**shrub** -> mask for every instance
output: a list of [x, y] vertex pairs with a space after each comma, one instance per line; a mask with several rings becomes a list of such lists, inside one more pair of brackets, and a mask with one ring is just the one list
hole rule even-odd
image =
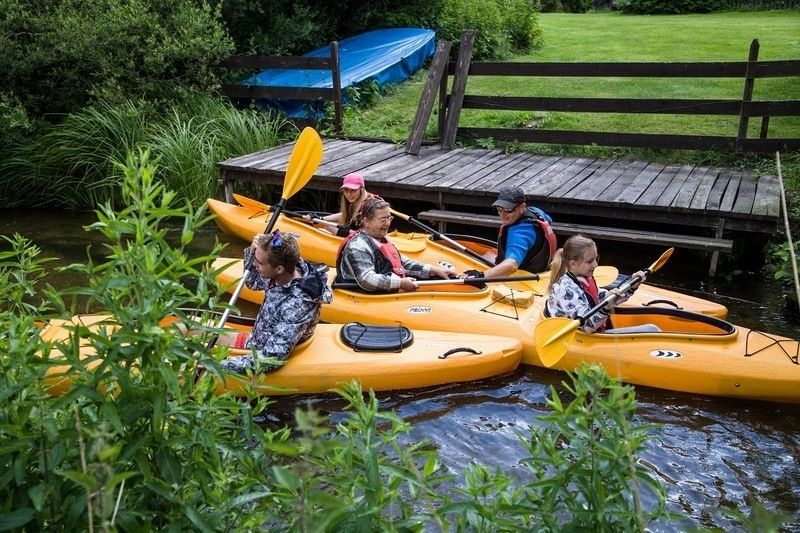
[[706, 13], [727, 8], [729, 3], [725, 0], [619, 0], [617, 3], [617, 8], [624, 13], [643, 14], [672, 14], [695, 13]]
[[576, 13], [584, 13], [589, 11], [593, 6], [593, 0], [561, 0], [562, 5], [565, 12]]
[[504, 23], [512, 52], [526, 52], [542, 47], [542, 31], [539, 25], [539, 14], [541, 10], [538, 0], [510, 0], [501, 4], [503, 8]]

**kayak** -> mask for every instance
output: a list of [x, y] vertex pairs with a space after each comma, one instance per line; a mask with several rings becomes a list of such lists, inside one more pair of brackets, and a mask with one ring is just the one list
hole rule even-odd
[[[473, 381], [509, 373], [516, 369], [521, 360], [521, 343], [515, 339], [492, 335], [452, 333], [394, 327], [382, 328], [360, 324], [318, 324], [313, 337], [295, 348], [283, 366], [276, 371], [251, 377], [227, 374], [224, 382], [217, 383], [217, 394], [228, 392], [244, 397], [246, 388], [255, 387], [258, 392], [265, 395], [309, 394], [324, 393], [354, 380], [359, 382], [364, 390], [372, 389], [377, 391], [421, 388], [451, 383]], [[82, 324], [97, 330], [103, 325], [113, 331], [113, 319], [107, 315], [78, 315], [69, 320], [52, 320], [41, 331], [42, 339], [53, 342], [69, 340], [71, 325]], [[47, 382], [49, 393], [55, 396], [65, 393], [70, 387], [69, 364], [50, 367]], [[226, 324], [232, 328], [247, 331], [252, 325], [252, 319], [234, 318]], [[81, 357], [91, 357], [94, 351], [89, 345], [81, 345]], [[229, 350], [232, 356], [250, 354], [249, 350]], [[55, 349], [50, 358], [59, 356]]]
[[[424, 263], [449, 266], [460, 272], [469, 269], [484, 270], [485, 266], [475, 259], [423, 233], [404, 233], [393, 231], [387, 236], [403, 255]], [[263, 231], [271, 214], [268, 205], [235, 193], [234, 198], [240, 205], [231, 204], [213, 199], [206, 200], [209, 207], [216, 216], [215, 220], [222, 230], [250, 242], [255, 234]], [[275, 227], [285, 232], [292, 232], [301, 236], [298, 240], [302, 256], [309, 261], [335, 266], [335, 255], [342, 242], [341, 238], [298, 219], [280, 215]], [[662, 305], [723, 318], [727, 317], [727, 307], [718, 303], [646, 284], [641, 285], [632, 298], [621, 306], [632, 307]], [[549, 273], [540, 273], [541, 280], [507, 284], [510, 288], [533, 292], [539, 295], [546, 295], [549, 282]], [[600, 286], [609, 284], [617, 279], [618, 271], [614, 267], [602, 265], [595, 270], [595, 276]], [[524, 275], [529, 274], [521, 269], [517, 274]], [[476, 238], [473, 242], [481, 242]]]
[[[699, 394], [800, 403], [800, 366], [798, 362], [798, 341], [775, 336], [731, 324], [721, 319], [670, 307], [659, 306], [626, 308], [620, 306], [611, 317], [615, 328], [653, 322], [662, 329], [661, 333], [613, 334], [578, 334], [568, 348], [567, 354], [552, 367], [573, 372], [582, 362], [602, 364], [611, 375], [633, 384]], [[519, 339], [522, 344], [522, 364], [543, 366], [534, 339], [534, 330], [543, 319], [544, 298], [514, 290], [500, 284], [489, 284], [485, 289], [473, 288], [456, 292], [420, 290], [406, 293], [372, 294], [335, 288], [332, 304], [322, 305], [322, 320], [329, 322], [367, 321], [390, 325], [401, 324], [416, 330], [424, 328], [459, 333], [484, 333]], [[219, 259], [214, 268], [224, 268], [217, 275], [223, 287], [236, 285], [241, 274], [241, 260]], [[240, 297], [257, 302], [264, 294], [245, 290]], [[333, 269], [329, 269], [329, 280], [333, 280]]]

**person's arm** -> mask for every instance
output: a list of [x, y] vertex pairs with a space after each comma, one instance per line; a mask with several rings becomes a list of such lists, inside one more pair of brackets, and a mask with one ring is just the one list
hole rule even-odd
[[484, 271], [484, 277], [499, 277], [512, 275], [516, 272], [528, 253], [534, 246], [536, 242], [536, 234], [534, 229], [528, 224], [521, 224], [509, 228], [509, 232], [504, 259], [498, 264]]
[[500, 263], [484, 271], [484, 277], [488, 278], [491, 277], [498, 277], [509, 276], [515, 273], [519, 267], [517, 261], [512, 258], [506, 258]]
[[[258, 273], [255, 267], [252, 266], [246, 273], [245, 284], [248, 289], [258, 291], [266, 291], [269, 287], [270, 281], [262, 278]], [[244, 249], [244, 265], [252, 264], [254, 253], [253, 246]]]

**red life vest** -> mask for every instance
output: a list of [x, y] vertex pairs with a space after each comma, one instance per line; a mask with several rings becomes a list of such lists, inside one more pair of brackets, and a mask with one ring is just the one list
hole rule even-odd
[[[388, 266], [379, 264], [375, 265], [375, 271], [380, 274], [388, 274], [390, 271], [400, 277], [406, 277], [406, 270], [402, 265], [402, 261], [399, 252], [392, 243], [384, 238], [379, 246], [375, 245], [375, 239], [367, 235], [370, 244], [374, 246], [383, 258], [388, 262]], [[362, 231], [357, 231], [347, 236], [341, 244], [337, 252], [337, 278], [341, 269], [340, 265], [342, 252], [345, 246]]]
[[535, 208], [529, 207], [525, 214], [515, 222], [507, 226], [501, 226], [498, 233], [498, 252], [495, 264], [504, 261], [509, 228], [519, 224], [532, 224], [536, 236], [536, 240], [533, 246], [526, 254], [518, 268], [532, 272], [542, 272], [546, 270], [557, 249], [557, 239], [550, 224]]
[[[596, 281], [594, 277], [585, 278], [574, 276], [574, 278], [589, 298], [590, 306], [594, 307], [600, 302], [599, 291]], [[604, 324], [599, 327], [596, 331], [602, 332], [608, 327], [609, 321], [608, 319]]]

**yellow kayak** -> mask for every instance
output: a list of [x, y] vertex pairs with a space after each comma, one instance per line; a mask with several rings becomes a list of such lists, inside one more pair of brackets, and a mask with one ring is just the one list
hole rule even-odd
[[[386, 390], [419, 388], [451, 383], [477, 380], [508, 373], [516, 369], [521, 360], [521, 343], [516, 339], [485, 335], [438, 332], [425, 330], [367, 329], [362, 325], [319, 324], [312, 338], [294, 349], [284, 365], [276, 371], [251, 377], [228, 374], [224, 383], [217, 384], [217, 393], [231, 392], [238, 396], [244, 396], [246, 387], [253, 386], [264, 395], [306, 394], [327, 392], [353, 380], [360, 382], [363, 389]], [[71, 332], [67, 327], [79, 323], [98, 330], [103, 325], [113, 331], [113, 319], [107, 315], [74, 316], [71, 321], [51, 320], [41, 331], [42, 339], [53, 342], [68, 340]], [[70, 388], [69, 364], [50, 367], [47, 380], [49, 394], [62, 394]], [[84, 340], [81, 350], [81, 357], [90, 357], [95, 352]], [[252, 325], [245, 319], [245, 324], [229, 322], [228, 327], [246, 330]], [[244, 350], [230, 350], [231, 355], [242, 355], [251, 353]], [[58, 353], [51, 353], [51, 357], [58, 357]]]
[[[393, 231], [388, 236], [402, 254], [424, 263], [451, 266], [460, 272], [469, 269], [483, 270], [485, 266], [475, 259], [433, 239], [429, 235], [421, 233], [402, 233]], [[234, 194], [234, 198], [242, 205], [235, 205], [212, 199], [206, 200], [210, 209], [216, 216], [216, 222], [223, 231], [249, 241], [259, 232], [263, 231], [270, 215], [269, 206], [241, 195]], [[343, 239], [300, 220], [280, 215], [276, 227], [282, 231], [293, 232], [301, 236], [298, 240], [303, 258], [334, 267], [336, 253]], [[727, 317], [727, 308], [723, 305], [707, 300], [652, 286], [644, 283], [634, 296], [622, 306], [633, 307], [653, 305], [667, 306], [723, 318]], [[546, 294], [550, 273], [540, 273], [541, 280], [509, 284], [510, 288], [528, 291], [541, 295]], [[600, 286], [612, 283], [617, 277], [617, 268], [609, 266], [599, 266], [595, 271], [595, 276]], [[518, 270], [519, 275], [529, 274]]]
[[[665, 332], [629, 334], [578, 334], [565, 356], [553, 367], [573, 371], [583, 362], [603, 364], [610, 374], [634, 384], [692, 393], [800, 403], [800, 370], [797, 341], [749, 330], [709, 316], [672, 308], [655, 306], [646, 308], [621, 308], [611, 317], [615, 327], [654, 322]], [[542, 310], [546, 298], [510, 289], [500, 284], [491, 284], [485, 289], [462, 287], [459, 291], [429, 290], [390, 294], [371, 294], [335, 288], [332, 304], [322, 305], [322, 320], [329, 322], [367, 321], [374, 323], [454, 332], [484, 333], [519, 339], [523, 346], [522, 363], [543, 366], [534, 339], [534, 329], [543, 318]], [[241, 260], [219, 259], [215, 267], [230, 266], [219, 273], [218, 278], [223, 286], [235, 286], [241, 274]], [[245, 290], [241, 297], [258, 303], [264, 294]], [[333, 269], [329, 269], [329, 280], [333, 279]]]

